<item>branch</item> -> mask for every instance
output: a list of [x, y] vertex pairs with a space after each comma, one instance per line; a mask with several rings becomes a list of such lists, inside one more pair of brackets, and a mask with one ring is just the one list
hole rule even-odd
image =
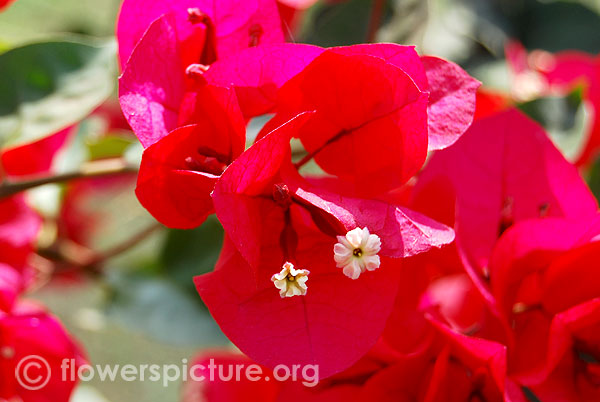
[[0, 184], [0, 199], [8, 197], [33, 188], [48, 184], [61, 183], [76, 179], [87, 178], [102, 177], [137, 172], [137, 168], [129, 165], [123, 160], [119, 158], [114, 158], [89, 162], [83, 165], [79, 171], [28, 180], [18, 181], [6, 181]]
[[109, 259], [117, 256], [133, 248], [143, 241], [151, 235], [164, 227], [161, 223], [155, 222], [138, 232], [122, 243], [115, 246], [105, 251], [98, 256], [92, 263], [92, 265], [99, 264]]
[[306, 154], [301, 160], [295, 163], [294, 164], [295, 168], [298, 170], [312, 159], [313, 159], [316, 154], [319, 151], [312, 153], [310, 153]]
[[164, 227], [161, 223], [155, 222], [146, 227], [119, 244], [102, 252], [97, 252], [69, 240], [63, 240], [47, 248], [38, 250], [39, 255], [52, 262], [59, 267], [58, 271], [62, 272], [82, 270], [94, 275], [98, 275], [102, 273], [101, 264], [114, 257], [118, 256], [127, 251], [135, 247], [154, 233]]

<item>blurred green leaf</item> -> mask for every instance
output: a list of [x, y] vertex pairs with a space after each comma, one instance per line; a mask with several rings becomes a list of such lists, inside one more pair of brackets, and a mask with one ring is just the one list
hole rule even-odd
[[134, 138], [128, 138], [116, 135], [106, 135], [88, 144], [91, 159], [95, 160], [96, 159], [116, 157], [122, 156], [128, 147], [135, 142]]
[[541, 400], [534, 394], [532, 390], [527, 387], [522, 387], [523, 392], [528, 401], [533, 402], [541, 402]]
[[483, 82], [486, 88], [501, 91], [507, 93], [510, 91], [511, 83], [511, 78], [509, 69], [505, 60], [493, 60], [491, 61], [483, 62], [478, 65], [471, 66], [468, 71], [472, 76]]
[[589, 186], [591, 190], [600, 203], [600, 158], [597, 158], [594, 163], [589, 170], [587, 180]]
[[71, 397], [70, 402], [107, 402], [109, 401], [105, 398], [94, 388], [84, 384], [78, 386]]
[[133, 329], [154, 339], [176, 345], [193, 345], [199, 347], [204, 347], [210, 345], [222, 345], [228, 343], [219, 328], [203, 306], [198, 302], [199, 296], [192, 296], [182, 290], [172, 282], [164, 278], [141, 275], [126, 275], [115, 273], [109, 277], [109, 283], [112, 292], [107, 312], [109, 318], [114, 320], [127, 328]]
[[539, 1], [529, 0], [527, 10], [522, 16], [520, 20], [515, 21], [517, 28], [522, 31], [521, 35], [524, 45], [530, 49], [543, 49], [552, 52], [568, 49], [577, 49], [593, 53], [600, 52], [600, 16], [591, 9], [583, 5], [568, 1]]
[[[134, 192], [137, 176], [134, 172], [120, 175], [81, 179], [70, 182], [66, 187], [63, 198], [60, 224], [62, 233], [68, 238], [89, 248], [101, 254], [122, 246], [146, 231], [157, 222], [141, 205]], [[155, 245], [149, 244], [153, 247], [148, 250], [140, 246], [131, 248], [124, 254], [119, 255], [118, 259], [123, 258], [127, 255], [144, 257], [144, 259], [157, 258], [159, 249]]]
[[[304, 42], [326, 47], [356, 44], [364, 42], [367, 35], [373, 0], [350, 0], [337, 4], [331, 4], [319, 3], [310, 9], [305, 20], [302, 30], [302, 42]], [[390, 17], [391, 8], [387, 3], [382, 19], [382, 23]]]
[[161, 258], [162, 271], [169, 277], [173, 279], [176, 283], [196, 294], [196, 292], [193, 282], [193, 277], [208, 272], [212, 271], [220, 253], [223, 240], [223, 229], [215, 216], [210, 216], [204, 224], [197, 228], [192, 230], [169, 230]]
[[12, 145], [36, 140], [78, 121], [87, 115], [113, 92], [115, 84], [115, 46], [114, 42], [100, 46], [71, 42], [47, 42], [28, 45], [10, 50], [0, 55], [0, 146]]
[[117, 13], [122, 0], [24, 0], [17, 0], [8, 9], [0, 13], [0, 40], [15, 46], [21, 44], [41, 41], [52, 35], [71, 33], [102, 37], [107, 37], [113, 35]]
[[568, 160], [573, 161], [577, 159], [581, 152], [585, 141], [590, 115], [582, 98], [582, 89], [578, 88], [565, 97], [561, 97], [555, 96], [536, 99], [519, 105], [519, 108], [543, 126], [544, 126], [554, 143]]
[[[100, 119], [93, 115], [84, 119], [78, 124], [76, 132], [55, 158], [53, 164], [53, 171], [57, 173], [66, 173], [74, 171], [80, 168], [83, 163], [90, 161], [105, 158], [114, 158], [124, 156], [131, 147], [140, 143], [133, 136], [126, 132], [117, 131], [113, 133], [106, 134], [106, 124]], [[140, 160], [127, 161], [133, 166], [140, 165]]]
[[94, 124], [87, 119], [83, 119], [77, 126], [75, 134], [59, 152], [53, 162], [53, 171], [57, 173], [65, 173], [75, 171], [85, 162], [90, 160], [89, 150], [86, 144], [87, 139], [91, 132], [95, 131]]
[[[223, 239], [223, 229], [215, 216], [210, 216], [202, 226], [192, 230], [169, 230], [157, 263], [141, 265], [134, 271], [110, 271], [108, 281], [111, 294], [107, 314], [121, 324], [160, 341], [180, 345], [188, 345], [205, 346], [209, 344], [224, 344], [226, 340], [209, 314], [194, 286], [193, 277], [208, 272], [212, 271], [220, 253]], [[177, 328], [176, 334], [171, 328]]]
[[9, 50], [10, 49], [10, 45], [7, 43], [1, 40], [0, 41], [0, 54], [4, 52]]
[[391, 42], [403, 44], [416, 45], [420, 44], [421, 39], [426, 26], [425, 22], [429, 16], [429, 8], [431, 2], [419, 0], [393, 0], [388, 2], [389, 7], [381, 27], [377, 35], [377, 40], [384, 42]]

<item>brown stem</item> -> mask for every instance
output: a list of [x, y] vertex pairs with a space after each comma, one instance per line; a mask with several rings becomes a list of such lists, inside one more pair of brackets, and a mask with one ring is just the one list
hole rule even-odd
[[306, 155], [299, 161], [294, 164], [295, 168], [298, 170], [312, 159], [320, 149], [312, 153], [309, 153]]
[[380, 27], [383, 11], [385, 0], [372, 0], [372, 6], [371, 13], [366, 41], [367, 43], [371, 43], [375, 42], [376, 36], [378, 31]]
[[151, 224], [147, 227], [143, 229], [122, 243], [111, 248], [107, 250], [97, 257], [93, 263], [98, 264], [123, 253], [134, 247], [143, 241], [151, 235], [157, 231], [164, 227], [161, 223], [156, 222]]
[[38, 254], [47, 259], [55, 263], [59, 271], [64, 272], [82, 269], [90, 274], [97, 275], [101, 273], [100, 265], [106, 261], [123, 253], [131, 249], [146, 239], [152, 234], [163, 227], [160, 223], [156, 222], [143, 229], [121, 243], [101, 253], [99, 253], [79, 244], [66, 240], [45, 249], [38, 250]]
[[38, 178], [29, 180], [17, 181], [11, 181], [7, 180], [0, 184], [0, 199], [8, 197], [33, 188], [48, 184], [59, 183], [82, 178], [87, 178], [109, 176], [137, 172], [137, 168], [130, 166], [120, 158], [114, 158], [89, 162], [83, 165], [79, 171], [51, 176]]

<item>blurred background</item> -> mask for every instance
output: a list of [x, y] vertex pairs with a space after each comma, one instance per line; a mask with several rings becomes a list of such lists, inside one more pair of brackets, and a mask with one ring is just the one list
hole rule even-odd
[[[73, 180], [67, 184], [43, 186], [29, 191], [28, 198], [46, 219], [39, 242], [40, 258], [37, 264], [42, 276], [45, 264], [54, 264], [58, 275], [29, 296], [45, 303], [85, 347], [93, 364], [179, 364], [183, 358], [191, 359], [201, 349], [215, 347], [230, 347], [198, 297], [192, 282], [194, 276], [211, 270], [220, 251], [222, 231], [216, 219], [210, 219], [200, 228], [188, 231], [168, 230], [157, 225], [136, 200], [134, 193], [136, 173], [132, 172], [109, 178]], [[288, 22], [290, 40], [324, 46], [349, 45], [370, 40], [415, 45], [420, 54], [431, 54], [455, 61], [484, 83], [484, 88], [511, 96], [523, 110], [546, 127], [555, 142], [567, 157], [575, 158], [591, 116], [580, 90], [561, 96], [538, 96], [535, 77], [519, 77], [505, 58], [521, 44], [529, 51], [542, 50], [550, 52], [577, 49], [597, 55], [600, 51], [600, 0], [391, 0], [379, 2], [380, 8], [374, 7], [372, 0], [320, 1], [303, 10], [294, 10], [282, 1], [281, 11]], [[87, 93], [111, 94], [108, 101], [85, 116], [54, 163], [57, 173], [67, 172], [91, 161], [123, 159], [134, 166], [139, 162], [142, 148], [122, 120], [116, 99], [117, 72], [113, 34], [120, 0], [17, 0], [8, 10], [0, 14], [0, 72], [11, 63], [28, 66], [26, 78], [43, 87], [45, 70], [36, 71], [29, 54], [9, 51], [28, 43], [66, 39], [92, 44], [100, 49], [83, 79], [98, 84]], [[176, 382], [167, 387], [151, 382], [92, 382], [79, 386], [74, 401], [119, 401], [135, 399], [152, 402], [178, 401], [181, 385]], [[587, 178], [596, 194], [600, 193], [600, 169], [594, 167]], [[49, 52], [39, 60], [53, 67], [58, 56], [67, 60], [73, 55]], [[0, 90], [0, 110], [12, 101]], [[59, 104], [50, 102], [45, 108], [49, 114]], [[254, 122], [250, 129], [255, 131], [261, 122]]]

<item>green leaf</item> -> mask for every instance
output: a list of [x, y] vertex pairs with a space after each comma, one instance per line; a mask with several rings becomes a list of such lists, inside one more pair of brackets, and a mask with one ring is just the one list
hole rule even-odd
[[88, 148], [86, 145], [87, 138], [94, 129], [90, 123], [89, 119], [84, 119], [79, 123], [75, 134], [70, 140], [55, 157], [53, 163], [52, 170], [58, 174], [71, 172], [76, 170], [84, 163], [90, 160], [90, 153]]
[[587, 182], [592, 192], [599, 201], [600, 203], [600, 158], [597, 158], [593, 164], [590, 168], [587, 177]]
[[210, 216], [202, 226], [192, 230], [169, 230], [161, 258], [161, 264], [163, 273], [174, 280], [175, 282], [195, 295], [197, 294], [193, 282], [193, 277], [208, 272], [212, 271], [217, 260], [222, 246], [223, 238], [223, 231], [222, 227], [215, 216]]
[[0, 14], [0, 39], [14, 46], [21, 44], [36, 42], [54, 35], [66, 33], [72, 33], [98, 37], [107, 37], [114, 34], [114, 27], [119, 8], [122, 0], [24, 0], [18, 0]]
[[589, 121], [591, 112], [588, 106], [582, 101], [582, 88], [578, 88], [566, 96], [561, 97], [557, 96], [546, 97], [527, 102], [519, 105], [519, 108], [543, 126], [544, 126], [553, 142], [561, 151], [567, 160], [575, 161], [581, 153], [586, 141], [586, 135], [589, 131]]
[[91, 159], [95, 160], [97, 159], [118, 157], [122, 156], [129, 146], [134, 143], [134, 137], [127, 137], [109, 134], [88, 143]]
[[[372, 0], [368, 1], [362, 0], [351, 0], [336, 4], [329, 4], [319, 3], [310, 9], [302, 29], [302, 42], [313, 44], [326, 47], [333, 46], [349, 45], [363, 43], [366, 39], [372, 7]], [[382, 23], [389, 18], [391, 8], [387, 1], [382, 18]]]
[[179, 345], [203, 346], [227, 343], [226, 339], [208, 312], [194, 286], [192, 277], [211, 271], [216, 263], [222, 246], [223, 230], [215, 216], [210, 216], [202, 226], [192, 230], [169, 230], [159, 257], [157, 263], [138, 265], [134, 271], [126, 272], [113, 270], [109, 272], [108, 283], [111, 293], [108, 308], [108, 315], [120, 324], [163, 342]]
[[167, 279], [136, 274], [125, 275], [114, 272], [108, 281], [112, 291], [107, 313], [109, 318], [128, 328], [136, 330], [148, 337], [175, 345], [205, 347], [209, 345], [224, 345], [228, 342], [204, 306], [198, 302], [199, 296], [192, 296]]
[[543, 49], [551, 52], [555, 52], [566, 49], [577, 49], [593, 53], [600, 52], [600, 36], [597, 29], [600, 25], [600, 16], [588, 7], [569, 1], [559, 1], [545, 2], [529, 0], [525, 3], [529, 6], [523, 16], [521, 21], [516, 21], [517, 26], [522, 30], [522, 39], [525, 46], [530, 49]]
[[523, 392], [526, 397], [528, 401], [533, 402], [541, 402], [541, 400], [534, 394], [532, 390], [526, 387], [522, 387]]
[[114, 42], [98, 46], [73, 42], [45, 42], [28, 45], [10, 50], [0, 55], [0, 146], [14, 145], [33, 141], [53, 133], [82, 119], [101, 103], [113, 92], [115, 85], [115, 46]]

